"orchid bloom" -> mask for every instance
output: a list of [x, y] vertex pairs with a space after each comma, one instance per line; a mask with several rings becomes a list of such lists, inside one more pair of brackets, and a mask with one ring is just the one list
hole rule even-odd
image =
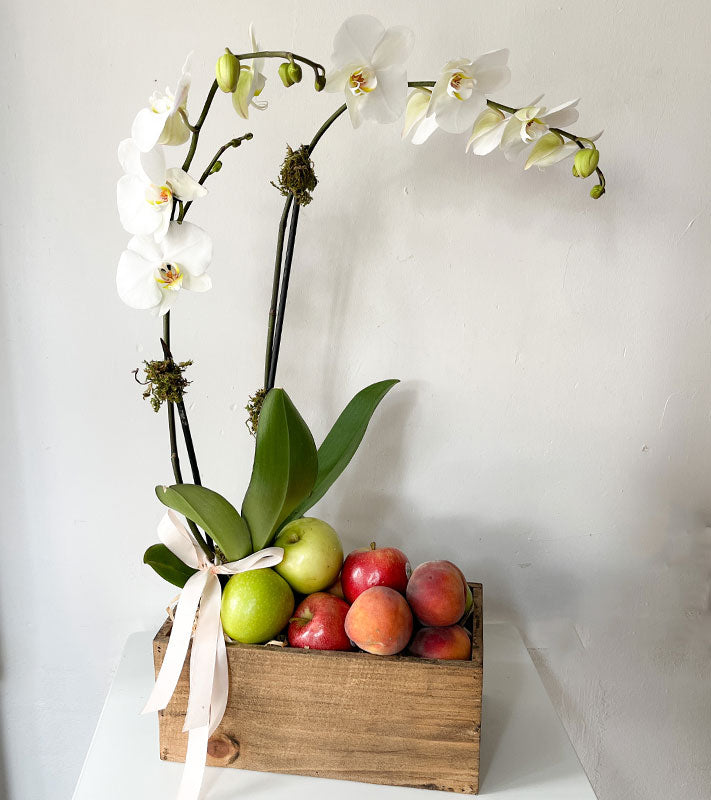
[[119, 160], [126, 174], [120, 178], [117, 184], [117, 202], [121, 223], [125, 230], [134, 235], [153, 235], [158, 240], [166, 235], [175, 198], [183, 201], [192, 201], [207, 194], [207, 190], [180, 168], [166, 169], [162, 146], [158, 146], [147, 152], [141, 152], [133, 139], [126, 139], [120, 143], [118, 151]]
[[567, 126], [577, 121], [579, 115], [575, 107], [579, 101], [578, 99], [566, 102], [549, 110], [536, 104], [542, 98], [538, 98], [532, 104], [520, 109], [510, 117], [504, 129], [501, 141], [501, 147], [507, 159], [512, 160], [517, 156], [530, 144], [536, 141], [548, 132], [549, 128]]
[[434, 116], [427, 116], [432, 94], [430, 89], [420, 87], [413, 89], [407, 100], [404, 125], [402, 133], [403, 140], [412, 132], [412, 144], [423, 144], [438, 127]]
[[328, 75], [325, 89], [330, 92], [343, 92], [353, 127], [357, 128], [364, 119], [385, 123], [393, 122], [400, 117], [405, 107], [407, 83], [407, 76], [404, 64], [410, 54], [413, 44], [413, 34], [409, 29], [399, 26], [386, 29], [376, 18], [368, 15], [356, 15], [346, 20], [335, 35], [333, 56], [334, 70]]
[[158, 243], [152, 236], [133, 236], [119, 260], [116, 280], [119, 297], [130, 307], [138, 309], [148, 309], [157, 315], [163, 315], [169, 310], [181, 289], [198, 292], [205, 292], [211, 288], [211, 278], [204, 274], [212, 258], [212, 241], [204, 229], [187, 222], [171, 222], [166, 236]]
[[509, 52], [506, 48], [487, 53], [472, 61], [462, 58], [448, 62], [444, 67], [432, 91], [432, 96], [427, 113], [427, 117], [434, 117], [439, 128], [451, 133], [461, 133], [471, 127], [478, 113], [486, 102], [485, 94], [505, 86], [510, 81], [510, 71], [507, 65]]
[[[248, 119], [250, 105], [260, 110], [266, 110], [268, 103], [264, 101], [258, 101], [254, 99], [261, 94], [266, 82], [266, 78], [261, 72], [264, 62], [263, 57], [252, 61], [251, 65], [241, 65], [237, 87], [232, 95], [233, 108], [244, 119]], [[249, 33], [252, 52], [260, 52], [252, 24], [250, 24]]]
[[531, 166], [536, 166], [542, 168], [549, 166], [574, 155], [578, 152], [579, 148], [575, 141], [567, 141], [559, 134], [555, 132], [548, 132], [538, 139], [531, 151], [524, 167], [527, 171]]
[[476, 119], [469, 139], [466, 146], [466, 152], [470, 150], [477, 155], [485, 155], [490, 153], [500, 145], [504, 130], [508, 122], [506, 115], [498, 109], [486, 107]]
[[169, 145], [179, 145], [184, 143], [190, 138], [190, 131], [183, 116], [186, 111], [187, 98], [191, 83], [190, 64], [192, 54], [189, 54], [183, 66], [181, 75], [174, 93], [167, 87], [165, 93], [156, 90], [148, 101], [150, 106], [139, 111], [133, 122], [131, 136], [142, 153], [151, 150], [156, 144]]

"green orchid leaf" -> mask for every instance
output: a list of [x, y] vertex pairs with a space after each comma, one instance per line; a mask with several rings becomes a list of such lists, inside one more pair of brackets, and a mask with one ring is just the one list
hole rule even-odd
[[207, 532], [224, 554], [228, 561], [234, 561], [243, 558], [251, 553], [251, 541], [247, 525], [235, 508], [220, 494], [204, 487], [192, 484], [181, 484], [170, 486], [157, 486], [155, 490], [157, 497], [163, 504], [185, 516]]
[[242, 514], [249, 527], [253, 547], [256, 552], [267, 545], [283, 521], [312, 491], [317, 474], [318, 466], [315, 444], [310, 430], [284, 390], [275, 388], [269, 391], [262, 406], [258, 421], [255, 456], [252, 474], [242, 507]]
[[161, 577], [172, 584], [182, 588], [190, 577], [197, 571], [187, 565], [162, 543], [150, 546], [146, 551], [143, 558], [143, 562], [148, 565]]
[[374, 412], [385, 395], [400, 380], [390, 379], [372, 384], [356, 394], [343, 411], [318, 450], [318, 472], [314, 486], [310, 494], [290, 515], [288, 521], [298, 518], [319, 501], [348, 465], [359, 446]]

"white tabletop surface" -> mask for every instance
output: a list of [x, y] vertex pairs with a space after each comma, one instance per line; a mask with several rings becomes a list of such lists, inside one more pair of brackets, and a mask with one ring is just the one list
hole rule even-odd
[[[481, 759], [481, 796], [510, 800], [595, 800], [595, 796], [516, 629], [512, 625], [495, 623], [484, 625], [485, 662]], [[130, 636], [102, 712], [72, 800], [174, 800], [183, 765], [159, 760], [157, 715], [139, 715], [153, 685], [152, 633], [137, 633]], [[261, 773], [225, 768], [207, 768], [200, 800], [230, 800], [258, 798], [273, 800], [334, 800], [360, 800], [364, 797], [382, 800], [432, 800], [436, 797], [452, 799], [457, 795], [445, 792], [372, 785], [325, 779]]]

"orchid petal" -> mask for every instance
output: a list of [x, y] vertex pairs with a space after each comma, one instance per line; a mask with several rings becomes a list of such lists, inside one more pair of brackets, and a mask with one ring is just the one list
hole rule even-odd
[[528, 145], [527, 141], [522, 140], [521, 132], [526, 126], [516, 116], [512, 116], [507, 122], [503, 129], [502, 137], [500, 146], [508, 160], [512, 160], [522, 152]]
[[442, 96], [435, 111], [435, 115], [438, 126], [449, 133], [461, 133], [472, 126], [476, 117], [484, 103], [484, 96], [474, 92], [469, 99], [463, 101], [448, 95]]
[[405, 139], [415, 126], [424, 119], [431, 96], [431, 92], [423, 88], [415, 88], [408, 98], [406, 106], [405, 122], [402, 133], [402, 138]]
[[183, 170], [179, 168], [171, 168], [167, 170], [166, 177], [175, 197], [183, 201], [191, 201], [204, 196], [209, 192], [197, 181], [190, 176]]
[[165, 159], [163, 150], [161, 146], [156, 146], [150, 150], [139, 154], [142, 176], [146, 182], [153, 183], [157, 185], [161, 185], [165, 182], [166, 174]]
[[120, 298], [129, 306], [138, 309], [148, 309], [153, 308], [161, 302], [161, 291], [154, 277], [156, 264], [146, 260], [132, 249], [128, 249], [122, 253], [119, 261], [116, 278], [117, 290]]
[[176, 108], [175, 112], [168, 115], [162, 132], [158, 140], [159, 144], [171, 146], [177, 146], [186, 142], [190, 138], [191, 133], [183, 117]]
[[388, 123], [393, 122], [401, 116], [405, 108], [407, 89], [407, 76], [405, 70], [397, 67], [392, 67], [377, 73], [377, 89], [363, 96], [362, 113], [365, 118], [374, 120], [380, 123]]
[[250, 103], [254, 95], [253, 88], [253, 68], [250, 66], [242, 66], [240, 72], [237, 87], [232, 94], [232, 101], [235, 111], [244, 119], [248, 119]]
[[146, 184], [138, 177], [134, 175], [123, 175], [117, 183], [117, 204], [121, 224], [127, 232], [136, 235], [151, 235], [161, 226], [161, 216], [159, 210], [145, 202], [145, 190]]
[[579, 101], [579, 98], [555, 107], [546, 112], [541, 118], [543, 122], [550, 127], [561, 127], [573, 124], [578, 120], [579, 113], [575, 107]]
[[435, 118], [433, 117], [425, 117], [416, 128], [412, 137], [412, 143], [416, 145], [424, 143], [439, 127]]
[[350, 63], [328, 73], [326, 79], [325, 91], [330, 92], [343, 92], [346, 87], [349, 77], [357, 66]]
[[[524, 168], [526, 170], [535, 165], [541, 168], [552, 164], [562, 159], [568, 154], [564, 147], [564, 140], [558, 133], [551, 132], [542, 136], [535, 144], [530, 152]], [[574, 148], [577, 149], [577, 145], [573, 144]]]
[[334, 37], [334, 47], [332, 59], [337, 68], [353, 61], [359, 65], [371, 64], [372, 55], [386, 32], [381, 22], [371, 15], [356, 15], [347, 19], [342, 25]]
[[352, 126], [355, 129], [359, 127], [363, 121], [362, 108], [366, 99], [365, 95], [355, 95], [350, 92], [345, 92], [345, 98], [347, 107]]
[[153, 309], [154, 313], [161, 316], [165, 315], [170, 309], [176, 300], [179, 293], [178, 291], [159, 289], [161, 296], [159, 307]]
[[159, 265], [164, 259], [163, 250], [161, 244], [156, 242], [153, 237], [143, 236], [134, 236], [127, 245], [127, 249], [135, 253], [155, 265]]
[[121, 166], [126, 174], [140, 176], [142, 171], [140, 156], [141, 152], [138, 148], [136, 144], [130, 137], [121, 141], [118, 148], [118, 159]]
[[370, 64], [377, 70], [383, 69], [401, 64], [409, 58], [414, 44], [414, 34], [410, 29], [402, 26], [395, 26], [386, 30], [373, 52]]
[[132, 125], [131, 137], [140, 151], [145, 152], [152, 149], [157, 143], [163, 131], [168, 114], [168, 112], [155, 112], [150, 108], [143, 108], [137, 114]]
[[504, 67], [507, 65], [510, 52], [505, 48], [485, 53], [478, 57], [472, 62], [472, 72], [475, 76], [481, 71], [486, 71], [493, 68], [500, 67]]
[[187, 272], [194, 276], [198, 276], [205, 272], [212, 258], [212, 241], [208, 234], [200, 227], [191, 223], [184, 222], [180, 224], [172, 221], [165, 239], [161, 242], [165, 262], [176, 262]]
[[506, 66], [496, 66], [473, 73], [476, 80], [476, 91], [484, 94], [488, 94], [503, 87], [509, 83], [511, 75], [510, 69]]
[[210, 276], [206, 274], [196, 275], [192, 275], [186, 271], [184, 274], [183, 279], [182, 288], [187, 289], [187, 290], [200, 293], [208, 291], [212, 286], [212, 280]]
[[484, 155], [488, 154], [501, 144], [502, 137], [507, 121], [506, 117], [500, 110], [487, 107], [476, 119], [469, 139], [466, 146], [466, 151], [470, 150], [477, 155]]

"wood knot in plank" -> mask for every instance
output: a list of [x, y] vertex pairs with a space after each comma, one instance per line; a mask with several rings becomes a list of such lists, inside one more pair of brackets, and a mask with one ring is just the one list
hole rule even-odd
[[220, 766], [226, 766], [233, 763], [239, 757], [240, 751], [240, 743], [228, 734], [218, 733], [209, 738], [207, 751], [213, 765]]

